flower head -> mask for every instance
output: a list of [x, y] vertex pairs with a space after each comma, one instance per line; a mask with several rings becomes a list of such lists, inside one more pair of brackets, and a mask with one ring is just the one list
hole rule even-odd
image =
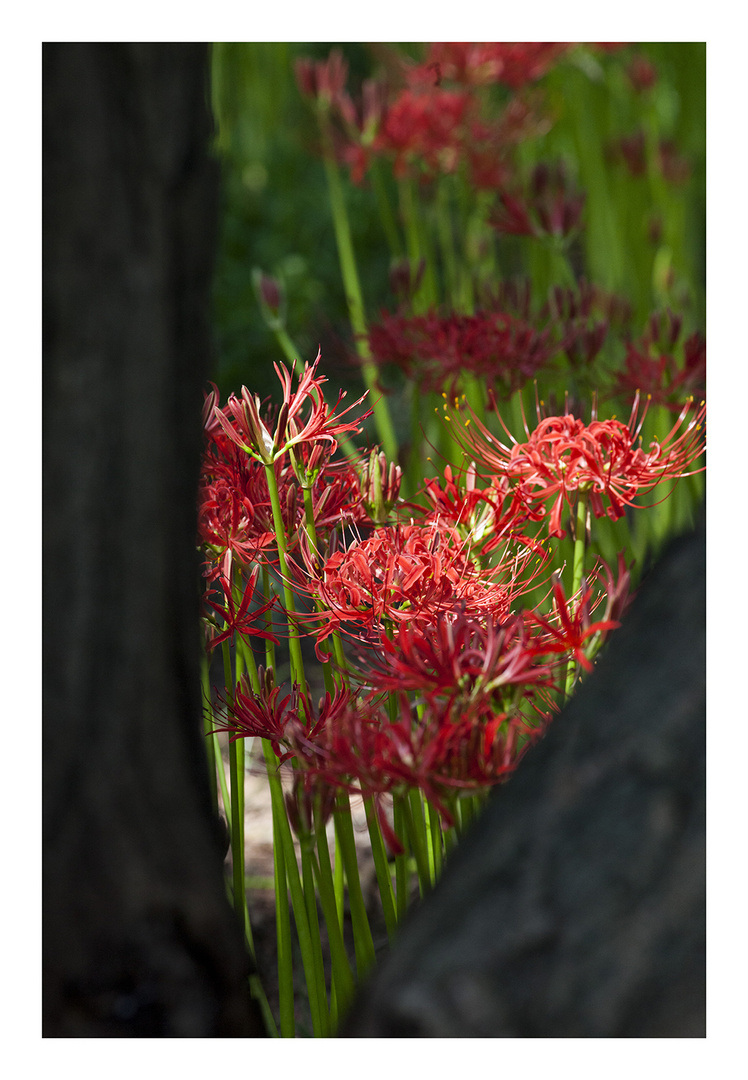
[[392, 156], [394, 176], [404, 176], [412, 166], [417, 165], [428, 172], [449, 173], [455, 171], [464, 141], [464, 129], [472, 103], [472, 96], [466, 91], [443, 90], [432, 87], [426, 90], [405, 88], [384, 113], [373, 146], [375, 152]]
[[[215, 590], [209, 589], [203, 599], [204, 606], [216, 614], [206, 616], [207, 638], [207, 646], [208, 653], [225, 640], [231, 640], [236, 633], [273, 640], [277, 645], [277, 640], [271, 631], [257, 627], [257, 619], [274, 606], [273, 598], [253, 610], [250, 606], [253, 599], [259, 570], [255, 569], [241, 588], [241, 599], [237, 607], [229, 578], [219, 574], [218, 580], [223, 596], [218, 604], [210, 597], [217, 594]], [[220, 616], [224, 625], [222, 630], [215, 620], [215, 615]]]
[[331, 455], [337, 447], [336, 435], [360, 431], [359, 424], [370, 412], [353, 422], [343, 421], [343, 417], [363, 401], [366, 394], [336, 416], [336, 411], [345, 395], [345, 391], [340, 391], [335, 405], [331, 410], [325, 402], [322, 391], [326, 378], [316, 373], [321, 355], [319, 351], [313, 365], [305, 364], [303, 372], [299, 375], [297, 387], [293, 389], [294, 364], [290, 371], [282, 364], [273, 364], [283, 389], [283, 401], [274, 422], [260, 416], [261, 405], [258, 397], [243, 387], [239, 398], [231, 394], [224, 409], [214, 406], [214, 415], [228, 438], [248, 454], [265, 464], [271, 464], [294, 447], [304, 444], [310, 447], [325, 442]]
[[473, 413], [470, 426], [461, 430], [459, 437], [464, 447], [483, 465], [507, 478], [521, 497], [531, 504], [553, 500], [549, 521], [549, 534], [560, 537], [566, 534], [561, 521], [564, 503], [573, 505], [578, 493], [585, 494], [596, 517], [607, 515], [614, 521], [624, 515], [626, 505], [635, 506], [637, 497], [650, 492], [665, 479], [689, 475], [690, 467], [703, 451], [704, 402], [693, 411], [690, 402], [684, 407], [670, 432], [661, 442], [653, 441], [648, 451], [643, 449], [639, 436], [647, 408], [638, 416], [639, 398], [637, 393], [628, 424], [615, 420], [592, 420], [588, 425], [571, 414], [542, 417], [525, 442], [519, 443], [510, 436], [513, 446], [504, 445]]
[[500, 232], [512, 234], [567, 239], [579, 228], [586, 199], [585, 193], [577, 189], [569, 177], [563, 161], [551, 163], [540, 162], [534, 169], [527, 190], [523, 192], [503, 190], [499, 194], [501, 208], [497, 210], [491, 223]]
[[529, 322], [502, 311], [479, 311], [472, 315], [451, 314], [444, 316], [434, 312], [412, 317], [384, 313], [378, 323], [370, 326], [369, 345], [375, 361], [380, 364], [394, 363], [401, 367], [407, 376], [418, 381], [425, 391], [446, 392], [450, 398], [458, 393], [463, 375], [467, 373], [487, 381], [497, 395], [507, 398], [545, 367], [560, 348], [550, 327], [538, 330]]

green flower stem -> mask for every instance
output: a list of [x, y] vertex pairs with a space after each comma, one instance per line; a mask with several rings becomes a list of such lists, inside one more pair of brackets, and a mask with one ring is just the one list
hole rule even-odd
[[[302, 485], [305, 515], [305, 523], [313, 552], [318, 551], [317, 537], [311, 488]], [[331, 662], [328, 655], [328, 659], [324, 660], [322, 664], [325, 689], [333, 697], [336, 688], [334, 675]], [[342, 654], [339, 638], [337, 643], [333, 643], [337, 661]], [[324, 605], [317, 599], [317, 606], [318, 611], [324, 610]]]
[[[580, 588], [584, 572], [584, 567], [586, 544], [586, 525], [587, 499], [586, 495], [580, 492], [577, 499], [574, 547], [573, 552], [572, 587], [570, 596], [574, 597]], [[576, 665], [570, 657], [567, 667], [564, 697], [569, 698], [573, 688], [576, 671]]]
[[345, 902], [345, 879], [343, 859], [337, 830], [335, 830], [335, 851], [334, 868], [333, 872], [334, 876], [334, 886], [335, 898], [339, 921], [343, 923]]
[[445, 279], [445, 283], [451, 306], [454, 311], [461, 311], [458, 285], [458, 274], [450, 205], [449, 179], [445, 175], [438, 179], [436, 208], [437, 212], [437, 225]]
[[252, 998], [258, 1002], [265, 1026], [266, 1030], [270, 1037], [277, 1038], [279, 1034], [265, 991], [259, 976], [257, 974], [253, 974], [248, 977], [248, 982]]
[[207, 655], [203, 652], [201, 658], [201, 681], [203, 701], [203, 728], [205, 737], [206, 755], [208, 764], [212, 806], [216, 814], [218, 814], [218, 790], [217, 786], [218, 764], [220, 760], [220, 755], [216, 756], [216, 741], [213, 732], [214, 722], [210, 690], [209, 666]]
[[203, 654], [201, 662], [201, 668], [203, 695], [203, 713], [209, 759], [213, 764], [213, 791], [217, 779], [220, 789], [223, 808], [229, 832], [231, 832], [231, 805], [219, 739], [217, 734], [213, 729], [215, 721], [211, 700], [209, 680], [209, 663], [207, 655]]
[[357, 971], [359, 981], [371, 968], [376, 960], [371, 932], [361, 889], [349, 799], [347, 793], [341, 792], [337, 797], [334, 818], [336, 833], [338, 837], [340, 853], [343, 861], [348, 888], [348, 894], [353, 930]]
[[[344, 903], [344, 864], [339, 831], [335, 829], [336, 858], [334, 878], [330, 866], [330, 857], [326, 829], [315, 824], [320, 872], [323, 876], [323, 883], [320, 887], [320, 895], [331, 944], [331, 960], [333, 945], [332, 937], [338, 930], [342, 934]], [[335, 963], [333, 959], [334, 995], [330, 997], [336, 1014], [347, 1005], [350, 994], [345, 975], [339, 972], [335, 979]], [[303, 487], [306, 525], [313, 550], [318, 548], [311, 489]], [[346, 678], [347, 667], [339, 634], [335, 632], [332, 636], [336, 661], [343, 678]], [[331, 663], [328, 659], [322, 664], [326, 691], [332, 695], [335, 691], [335, 681]], [[347, 955], [343, 947], [343, 954], [347, 965]], [[343, 961], [338, 961], [338, 969]], [[322, 888], [325, 892], [323, 901]]]
[[281, 782], [277, 767], [278, 760], [268, 740], [262, 740], [274, 814], [274, 825], [279, 829], [274, 835], [274, 845], [279, 847], [283, 855], [288, 884], [291, 894], [294, 916], [306, 981], [314, 1032], [318, 1036], [327, 1035], [329, 1030], [327, 1007], [320, 999], [317, 980], [314, 944], [312, 940], [303, 888], [290, 827], [287, 816]]
[[[277, 964], [279, 987], [280, 1035], [284, 1038], [295, 1038], [295, 1026], [292, 944], [287, 880], [282, 846], [279, 841], [273, 844], [275, 903], [277, 950]], [[281, 830], [278, 821], [277, 808], [274, 801], [272, 807], [274, 837], [279, 838]]]
[[[265, 638], [265, 658], [266, 670], [275, 673], [275, 644], [271, 638]], [[263, 594], [266, 600], [270, 600], [271, 592], [270, 577], [267, 564], [263, 562], [262, 566]], [[271, 634], [273, 630], [273, 624], [271, 611], [267, 610], [264, 615], [265, 628]]]
[[290, 661], [292, 679], [298, 683], [303, 694], [307, 695], [307, 689], [299, 633], [293, 618], [295, 611], [295, 600], [290, 584], [290, 578], [287, 559], [287, 545], [278, 489], [273, 464], [265, 464], [265, 471], [270, 497], [276, 536], [276, 541], [285, 602], [288, 620]]
[[232, 828], [231, 799], [226, 779], [226, 775], [220, 745], [217, 734], [213, 734], [212, 738], [214, 745], [214, 753], [216, 758], [217, 768], [217, 774], [220, 787], [222, 802], [227, 825], [230, 835]]
[[[395, 856], [396, 897], [398, 922], [402, 921], [407, 911], [409, 899], [409, 877], [407, 852], [403, 851]], [[393, 828], [395, 833], [402, 841], [406, 834], [406, 827], [401, 799], [396, 798], [393, 802]]]
[[314, 975], [321, 1014], [324, 1023], [319, 1035], [330, 1036], [330, 1019], [327, 1007], [327, 996], [323, 956], [321, 942], [315, 882], [315, 872], [312, 848], [312, 837], [303, 837], [300, 844], [302, 873], [302, 885], [310, 934], [314, 965]]
[[315, 866], [320, 900], [328, 932], [336, 1015], [334, 1019], [336, 1023], [348, 1007], [353, 995], [355, 986], [350, 964], [344, 942], [342, 926], [342, 911], [338, 911], [333, 877], [325, 826], [318, 811], [315, 811], [315, 833], [318, 857]]
[[429, 891], [431, 884], [423, 810], [419, 790], [414, 788], [409, 791], [408, 796], [402, 798], [403, 814], [412, 852], [415, 858], [421, 895]]
[[455, 804], [455, 811], [456, 809], [455, 819], [455, 823], [456, 837], [461, 838], [470, 821], [471, 809], [466, 803], [465, 798], [457, 798]]
[[429, 868], [432, 884], [441, 875], [443, 856], [443, 839], [440, 818], [438, 813], [429, 800], [424, 800], [424, 809], [426, 821], [428, 848]]
[[386, 852], [379, 822], [374, 805], [372, 797], [368, 797], [363, 800], [371, 844], [376, 874], [388, 936], [392, 938], [397, 928], [397, 916], [395, 904], [395, 896]]
[[389, 244], [391, 255], [394, 259], [401, 259], [403, 254], [403, 246], [381, 172], [380, 163], [375, 159], [371, 161], [370, 175], [384, 231]]
[[[245, 886], [243, 810], [243, 750], [240, 758], [239, 749], [240, 740], [229, 741], [229, 763], [231, 822], [230, 839], [232, 859], [232, 893], [235, 911], [244, 921], [247, 937], [253, 947], [246, 903]], [[230, 646], [227, 638], [222, 644], [225, 688], [229, 705], [233, 702], [235, 684], [231, 665]]]
[[377, 387], [378, 370], [372, 360], [368, 342], [364, 303], [353, 246], [350, 227], [340, 175], [327, 122], [323, 115], [319, 114], [323, 146], [323, 158], [326, 174], [336, 240], [349, 314], [359, 356], [362, 362], [362, 372], [365, 384], [371, 395], [371, 401], [378, 437], [389, 460], [397, 462], [398, 454], [397, 440], [386, 400]]
[[422, 281], [412, 300], [414, 314], [419, 315], [438, 305], [438, 290], [435, 274], [435, 261], [432, 254], [428, 249], [428, 242], [422, 227], [421, 216], [419, 212], [419, 201], [415, 194], [413, 177], [405, 176], [399, 182], [401, 215], [405, 224], [407, 249], [412, 275], [417, 272], [422, 259], [425, 265]]

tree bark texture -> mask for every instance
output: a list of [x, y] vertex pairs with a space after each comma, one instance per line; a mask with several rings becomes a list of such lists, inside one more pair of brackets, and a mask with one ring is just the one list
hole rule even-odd
[[43, 1032], [45, 1036], [245, 1036], [265, 1033], [247, 987], [249, 964], [240, 927], [228, 903], [210, 800], [201, 722], [195, 504], [200, 450], [200, 414], [210, 347], [209, 300], [217, 216], [217, 168], [209, 156], [208, 51], [204, 44], [52, 44], [43, 45], [43, 559], [43, 746]]
[[341, 1035], [351, 1037], [705, 1037], [705, 534], [703, 529], [678, 540], [647, 577], [594, 672], [505, 786], [495, 791], [483, 816], [454, 852], [439, 883], [414, 913], [355, 1005]]

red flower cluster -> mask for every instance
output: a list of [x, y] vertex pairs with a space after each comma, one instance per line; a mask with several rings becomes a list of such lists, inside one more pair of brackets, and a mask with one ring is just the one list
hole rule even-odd
[[695, 332], [681, 342], [682, 318], [668, 311], [653, 314], [645, 333], [638, 341], [628, 341], [622, 369], [616, 372], [612, 393], [626, 400], [633, 400], [637, 392], [646, 395], [653, 404], [663, 406], [678, 413], [689, 398], [703, 400], [706, 396], [706, 343], [703, 334]]
[[320, 642], [339, 629], [369, 643], [406, 625], [421, 628], [451, 613], [456, 605], [465, 605], [468, 611], [485, 617], [504, 618], [520, 589], [521, 571], [537, 553], [530, 547], [488, 571], [472, 560], [469, 541], [464, 541], [457, 530], [435, 519], [422, 522], [379, 528], [365, 540], [352, 542], [346, 549], [335, 552], [327, 559], [317, 576], [311, 566], [309, 588], [319, 604], [322, 624], [315, 635]]
[[562, 54], [570, 47], [564, 43], [462, 43], [431, 43], [428, 48], [426, 58], [418, 73], [423, 72], [423, 77], [436, 74], [437, 78], [469, 85], [484, 85], [499, 82], [516, 91], [525, 85], [542, 77]]
[[539, 417], [538, 425], [522, 444], [512, 439], [511, 447], [503, 443], [476, 417], [461, 433], [462, 443], [478, 461], [492, 472], [506, 477], [518, 498], [526, 501], [528, 508], [542, 506], [553, 500], [548, 525], [549, 535], [561, 537], [566, 533], [561, 519], [564, 505], [574, 506], [578, 494], [584, 494], [595, 517], [609, 516], [613, 521], [622, 517], [627, 505], [634, 506], [637, 497], [652, 491], [665, 479], [685, 476], [704, 449], [703, 435], [704, 403], [692, 411], [690, 402], [684, 407], [671, 431], [662, 442], [653, 442], [647, 452], [638, 443], [647, 406], [639, 416], [639, 397], [637, 393], [628, 424], [615, 420], [593, 420], [588, 424], [568, 413], [560, 416]]
[[373, 146], [375, 152], [392, 156], [394, 176], [404, 176], [415, 162], [429, 170], [435, 173], [449, 173], [455, 170], [465, 138], [464, 128], [472, 102], [471, 95], [465, 91], [444, 90], [431, 88], [425, 91], [406, 89], [386, 111]]
[[[240, 399], [231, 394], [227, 405], [221, 409], [216, 387], [206, 396], [203, 412], [205, 439], [198, 505], [198, 540], [205, 562], [203, 574], [209, 583], [217, 580], [223, 594], [207, 591], [203, 598], [209, 649], [239, 633], [263, 637], [256, 620], [270, 605], [250, 607], [257, 574], [252, 565], [263, 562], [277, 570], [279, 563], [275, 526], [267, 472], [271, 468], [277, 486], [284, 531], [290, 551], [300, 543], [305, 522], [305, 488], [313, 510], [318, 544], [326, 545], [332, 532], [348, 525], [370, 524], [367, 503], [371, 479], [362, 487], [363, 468], [352, 462], [331, 460], [340, 433], [357, 430], [357, 423], [342, 420], [344, 414], [328, 408], [320, 391], [325, 379], [317, 375], [318, 356], [312, 368], [307, 365], [293, 390], [293, 372], [276, 364], [284, 398], [279, 410], [263, 409], [258, 399], [243, 387]], [[399, 471], [388, 476], [385, 488], [393, 503], [397, 498]], [[232, 593], [238, 582], [237, 567], [245, 578], [239, 600]]]
[[[228, 577], [233, 558], [244, 567], [264, 560], [276, 565], [275, 529], [265, 467], [254, 458], [240, 451], [232, 440], [213, 428], [213, 437], [207, 441], [199, 490], [198, 517], [198, 539], [207, 563], [206, 576], [213, 579], [220, 569]], [[319, 537], [346, 524], [363, 524], [369, 521], [362, 493], [359, 470], [351, 463], [327, 460], [312, 479], [310, 490]], [[295, 547], [304, 518], [304, 507], [297, 469], [305, 474], [316, 471], [318, 464], [313, 461], [314, 447], [301, 446], [296, 449], [295, 462], [288, 454], [274, 465], [286, 535], [291, 547]]]
[[[509, 149], [524, 137], [548, 128], [549, 121], [545, 119], [532, 95], [514, 96], [486, 112], [487, 101], [477, 92], [483, 84], [501, 82], [515, 91], [540, 78], [567, 46], [541, 43], [455, 43], [430, 46], [427, 61], [414, 67], [393, 53], [391, 57], [395, 75], [391, 85], [376, 79], [365, 80], [356, 103], [346, 89], [348, 68], [340, 50], [334, 48], [326, 61], [297, 60], [297, 81], [303, 95], [313, 101], [323, 128], [323, 140], [333, 145], [339, 158], [349, 166], [354, 183], [361, 183], [374, 157], [384, 157], [390, 162], [395, 176], [415, 175], [422, 179], [455, 172], [460, 163], [467, 163], [475, 187], [489, 190], [505, 186], [511, 174], [508, 158]], [[441, 85], [443, 79], [454, 84], [450, 87]]]
[[[505, 779], [554, 715], [569, 660], [585, 671], [620, 614], [628, 589], [628, 574], [621, 562], [617, 580], [602, 566], [569, 598], [554, 578], [540, 607], [522, 607], [548, 562], [545, 544], [524, 535], [525, 526], [545, 513], [543, 500], [554, 497], [559, 505], [577, 490], [586, 490], [595, 513], [607, 499], [613, 517], [658, 470], [667, 476], [687, 461], [697, 443], [683, 434], [647, 455], [633, 448], [635, 409], [628, 429], [613, 421], [584, 424], [570, 416], [546, 418], [523, 446], [503, 447], [476, 421], [462, 433], [480, 449], [478, 464], [491, 463], [494, 475], [484, 482], [476, 465], [425, 482], [423, 507], [398, 501], [400, 470], [374, 451], [357, 466], [332, 460], [330, 450], [341, 419], [325, 407], [315, 366], [305, 369], [294, 393], [292, 373], [278, 369], [284, 401], [276, 414], [244, 390], [222, 410], [214, 387], [205, 404], [206, 445], [199, 521], [209, 587], [204, 600], [209, 650], [242, 634], [275, 639], [262, 618], [276, 601], [258, 595], [258, 562], [280, 567], [267, 477], [276, 478], [288, 551], [283, 561], [285, 584], [312, 603], [289, 614], [298, 629], [313, 638], [319, 659], [330, 660], [322, 644], [339, 633], [349, 655], [349, 671], [332, 672], [336, 687], [316, 705], [296, 683], [283, 691], [268, 671], [225, 692], [225, 715], [218, 727], [233, 739], [254, 736], [269, 740], [280, 762], [293, 761], [293, 790], [287, 798], [290, 821], [300, 833], [311, 828], [316, 807], [325, 817], [339, 788], [372, 797], [393, 851], [401, 846], [384, 813], [383, 800], [419, 788], [451, 825], [458, 792], [483, 789]], [[311, 497], [317, 546], [312, 546], [303, 518], [304, 493]], [[414, 515], [408, 522], [392, 520], [404, 508]], [[602, 618], [593, 614], [607, 596]]]
[[466, 372], [485, 381], [498, 397], [507, 398], [539, 373], [560, 350], [560, 342], [550, 328], [538, 330], [530, 323], [506, 312], [482, 311], [470, 315], [428, 313], [421, 316], [382, 314], [380, 321], [370, 327], [368, 340], [374, 360], [380, 365], [395, 364], [426, 391], [445, 392], [452, 398], [460, 392], [461, 379]]

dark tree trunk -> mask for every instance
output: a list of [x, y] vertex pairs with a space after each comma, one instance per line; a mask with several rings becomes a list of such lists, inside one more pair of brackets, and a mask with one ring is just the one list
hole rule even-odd
[[703, 530], [678, 541], [645, 581], [598, 667], [506, 786], [496, 791], [484, 814], [456, 851], [434, 891], [414, 914], [354, 1008], [342, 1035], [362, 1037], [704, 1037], [705, 1031], [705, 536]]
[[241, 932], [227, 901], [211, 809], [200, 721], [197, 565], [194, 544], [202, 391], [208, 371], [210, 286], [217, 214], [217, 170], [209, 155], [207, 46], [199, 44], [93, 44], [43, 45], [43, 359], [44, 761], [43, 1033], [47, 1036], [244, 1036], [264, 1033], [246, 985], [249, 967]]

